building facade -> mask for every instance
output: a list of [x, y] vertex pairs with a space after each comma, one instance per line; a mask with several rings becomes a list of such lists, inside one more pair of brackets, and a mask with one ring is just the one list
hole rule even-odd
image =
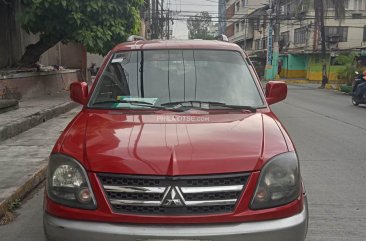
[[268, 3], [268, 0], [226, 0], [227, 31], [227, 35], [230, 41], [236, 43], [244, 49], [251, 49], [253, 42], [253, 25], [251, 20], [248, 16], [252, 13], [262, 8], [264, 4]]
[[[279, 40], [278, 44], [279, 48], [279, 56], [278, 63], [272, 63], [278, 66], [278, 72], [282, 78], [306, 78], [310, 80], [321, 80], [322, 76], [321, 39], [319, 21], [316, 20], [314, 7], [310, 5], [298, 6], [298, 0], [293, 0], [281, 1], [278, 12], [272, 4], [273, 11], [268, 11], [269, 5], [247, 12], [243, 9], [236, 7], [242, 4], [242, 0], [231, 0], [227, 2], [227, 13], [233, 5], [235, 20], [231, 32], [227, 30], [227, 33], [233, 33], [229, 38], [231, 42], [239, 44], [253, 59], [261, 59], [264, 64], [267, 53], [268, 41], [268, 31], [270, 24], [275, 25], [276, 21], [280, 22]], [[345, 2], [346, 10], [346, 15], [344, 20], [335, 19], [335, 14], [334, 7], [330, 5], [325, 6], [326, 10], [325, 15], [325, 23], [328, 75], [329, 80], [336, 80], [340, 66], [333, 60], [340, 54], [353, 52], [360, 53], [360, 50], [366, 47], [366, 0], [349, 0]], [[241, 31], [241, 22], [245, 21], [249, 23], [243, 25], [243, 31]], [[269, 12], [272, 12], [272, 21], [270, 21]]]

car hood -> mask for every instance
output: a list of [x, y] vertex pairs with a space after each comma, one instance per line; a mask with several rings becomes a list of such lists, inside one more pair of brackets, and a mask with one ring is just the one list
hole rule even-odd
[[275, 117], [270, 115], [259, 113], [247, 113], [197, 114], [193, 115], [188, 113], [138, 114], [129, 114], [111, 111], [105, 112], [92, 112], [84, 111], [74, 122], [65, 136], [62, 146], [63, 152], [77, 158], [90, 171], [112, 173], [160, 175], [190, 175], [241, 172], [259, 170], [270, 157], [288, 151], [287, 145], [283, 134]]

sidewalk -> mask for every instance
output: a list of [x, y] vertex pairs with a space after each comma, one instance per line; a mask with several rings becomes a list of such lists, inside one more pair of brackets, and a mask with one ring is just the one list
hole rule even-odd
[[69, 97], [69, 92], [65, 91], [56, 95], [48, 96], [44, 96], [37, 98], [26, 100], [19, 102], [19, 109], [0, 114], [0, 141], [3, 141], [7, 139], [15, 136], [27, 130], [52, 118], [68, 111], [77, 106], [76, 103], [71, 101]]
[[47, 96], [22, 102], [19, 105], [20, 109], [6, 113], [0, 114], [0, 138], [7, 139], [0, 142], [0, 219], [8, 209], [8, 204], [17, 200], [21, 200], [27, 193], [44, 180], [48, 157], [57, 139], [63, 130], [75, 115], [80, 111], [81, 107], [73, 108], [78, 105], [71, 102], [68, 96], [64, 94], [59, 96]]

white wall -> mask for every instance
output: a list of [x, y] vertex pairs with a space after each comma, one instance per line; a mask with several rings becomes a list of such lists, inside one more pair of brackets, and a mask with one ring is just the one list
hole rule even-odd
[[95, 54], [87, 53], [87, 67], [89, 68], [91, 65], [91, 63], [95, 63], [96, 65], [96, 67], [100, 67], [102, 65], [104, 58], [103, 56]]

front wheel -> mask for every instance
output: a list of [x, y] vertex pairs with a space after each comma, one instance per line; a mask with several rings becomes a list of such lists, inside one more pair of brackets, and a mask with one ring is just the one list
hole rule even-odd
[[359, 104], [359, 103], [356, 97], [353, 96], [352, 99], [352, 103], [354, 106], [358, 106]]

